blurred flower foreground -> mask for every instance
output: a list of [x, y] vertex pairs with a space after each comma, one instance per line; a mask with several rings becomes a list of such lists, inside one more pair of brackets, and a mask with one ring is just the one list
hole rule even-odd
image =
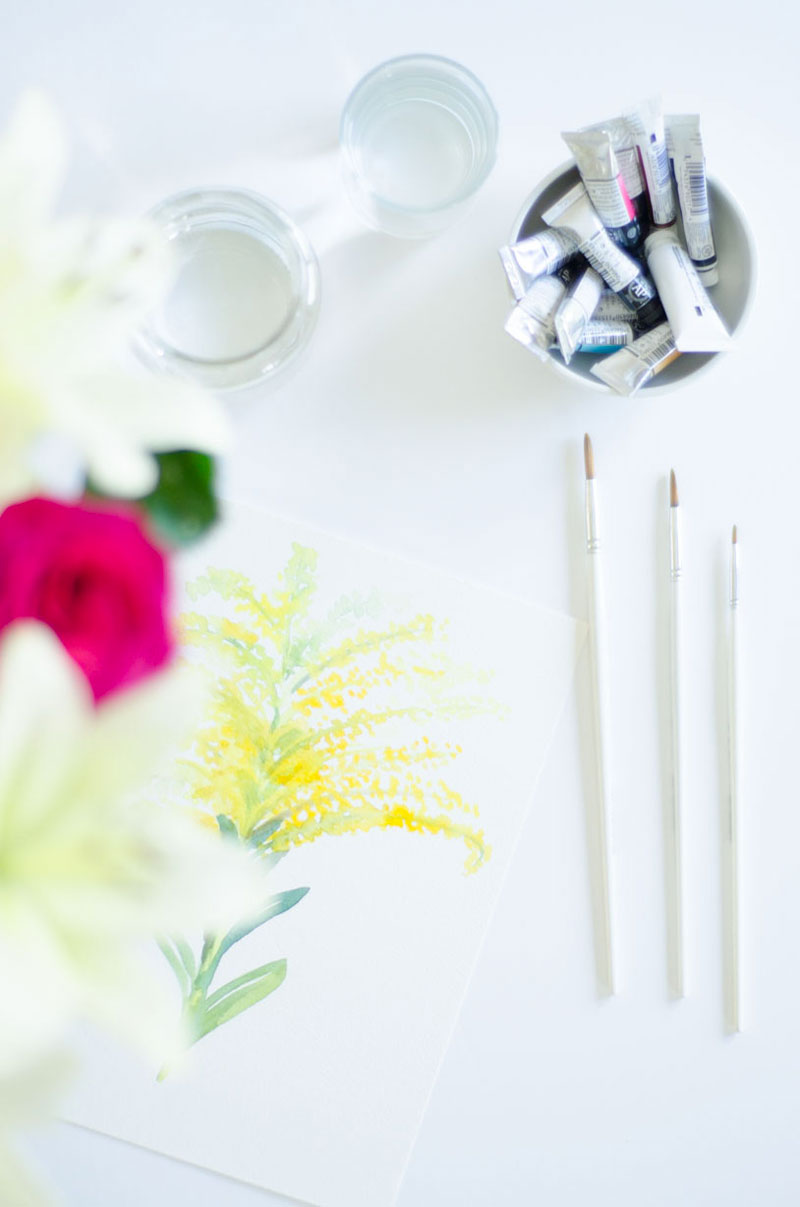
[[[76, 1023], [93, 1020], [136, 1044], [154, 1061], [185, 1044], [150, 950], [155, 934], [186, 928], [226, 928], [264, 903], [263, 872], [252, 855], [221, 843], [174, 806], [147, 803], [147, 786], [168, 752], [186, 739], [199, 707], [200, 684], [172, 660], [171, 559], [173, 544], [198, 536], [216, 517], [213, 457], [229, 445], [228, 425], [218, 402], [187, 384], [146, 374], [131, 358], [128, 344], [137, 325], [170, 284], [167, 244], [144, 220], [53, 217], [67, 161], [66, 139], [57, 115], [44, 97], [33, 92], [22, 98], [0, 143], [0, 988], [0, 1204], [19, 1207], [36, 1201], [36, 1191], [12, 1152], [13, 1127], [30, 1121], [45, 1103]], [[54, 470], [52, 450], [60, 452], [62, 464]]]

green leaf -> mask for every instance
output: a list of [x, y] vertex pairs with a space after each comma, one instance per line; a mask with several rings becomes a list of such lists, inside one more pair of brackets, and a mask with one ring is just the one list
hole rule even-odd
[[177, 979], [182, 997], [187, 998], [191, 985], [191, 979], [182, 960], [173, 947], [171, 941], [165, 935], [157, 938], [158, 945], [162, 953], [170, 965]]
[[183, 450], [155, 454], [159, 468], [159, 480], [153, 491], [139, 502], [148, 514], [157, 532], [168, 544], [179, 547], [189, 545], [201, 537], [214, 523], [218, 517], [218, 507], [214, 489], [214, 462], [206, 453]]
[[235, 824], [230, 818], [223, 814], [217, 814], [216, 819], [221, 835], [227, 839], [238, 840], [239, 836], [237, 828]]
[[283, 823], [285, 819], [285, 814], [282, 814], [275, 818], [271, 818], [255, 827], [251, 833], [248, 840], [251, 845], [258, 847], [265, 843], [280, 827]]
[[219, 949], [219, 959], [233, 945], [276, 916], [288, 910], [298, 903], [309, 891], [309, 887], [303, 887], [285, 891], [273, 896], [267, 901], [263, 909], [253, 918], [231, 929], [224, 938]]
[[189, 978], [193, 981], [197, 970], [195, 958], [193, 953], [187, 942], [181, 935], [172, 936], [172, 940], [178, 953]]
[[215, 1003], [206, 1009], [198, 1022], [195, 1038], [199, 1040], [219, 1026], [227, 1022], [265, 998], [280, 986], [285, 978], [287, 970], [287, 960], [280, 959], [256, 969], [230, 982], [215, 993], [209, 1001]]

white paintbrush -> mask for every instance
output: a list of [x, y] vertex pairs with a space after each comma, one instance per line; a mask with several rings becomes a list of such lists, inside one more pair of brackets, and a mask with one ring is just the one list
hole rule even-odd
[[668, 980], [672, 994], [677, 998], [684, 997], [684, 953], [682, 829], [683, 770], [682, 766], [681, 697], [682, 682], [681, 663], [681, 594], [682, 590], [681, 515], [675, 472], [670, 470], [670, 658], [671, 714], [671, 780], [667, 822], [666, 878], [667, 886], [667, 942]]
[[599, 534], [594, 459], [591, 441], [587, 433], [584, 438], [586, 552], [591, 671], [592, 675], [597, 783], [597, 813], [596, 818], [598, 886], [600, 897], [600, 916], [598, 920], [598, 974], [603, 987], [609, 995], [615, 993], [614, 936], [611, 879], [611, 850], [609, 816], [610, 794], [609, 759], [609, 707], [607, 691], [608, 679], [604, 606], [601, 571], [601, 545]]
[[728, 654], [729, 797], [724, 843], [727, 872], [727, 999], [726, 1006], [729, 1029], [736, 1032], [742, 1030], [741, 1008], [740, 909], [740, 793], [741, 770], [740, 766], [739, 643], [739, 551], [736, 525], [732, 530], [730, 573]]

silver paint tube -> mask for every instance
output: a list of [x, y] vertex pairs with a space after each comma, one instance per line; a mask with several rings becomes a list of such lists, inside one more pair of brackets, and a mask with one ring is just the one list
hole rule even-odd
[[677, 213], [666, 145], [661, 99], [657, 97], [646, 100], [625, 116], [633, 134], [640, 154], [646, 180], [653, 223], [658, 226], [666, 226], [675, 221]]
[[709, 297], [687, 252], [674, 229], [654, 231], [644, 243], [648, 265], [655, 281], [678, 347], [681, 352], [716, 352], [730, 349], [732, 339]]
[[518, 299], [522, 298], [539, 276], [554, 272], [576, 253], [577, 245], [573, 237], [566, 231], [554, 230], [545, 230], [518, 242], [500, 249], [499, 254], [514, 295]]
[[624, 117], [618, 117], [590, 125], [586, 130], [603, 130], [608, 134], [615, 153], [625, 187], [631, 200], [634, 204], [640, 221], [645, 217], [642, 206], [646, 209], [646, 184], [642, 173], [638, 150], [632, 129]]
[[646, 326], [663, 319], [663, 311], [652, 283], [643, 272], [641, 265], [612, 240], [592, 205], [584, 184], [580, 182], [544, 213], [543, 219], [548, 225], [568, 230], [578, 242], [579, 249], [611, 288], [638, 312], [640, 321]]
[[561, 302], [554, 317], [555, 333], [564, 361], [568, 364], [581, 342], [585, 327], [594, 314], [603, 292], [604, 285], [601, 276], [591, 267], [587, 266], [570, 286], [568, 292]]
[[506, 320], [505, 329], [512, 337], [521, 343], [542, 360], [547, 359], [549, 349], [555, 338], [554, 318], [557, 310], [566, 293], [567, 287], [558, 276], [545, 275], [538, 278], [522, 299], [515, 306]]
[[644, 385], [680, 356], [670, 325], [665, 322], [640, 337], [627, 347], [622, 348], [612, 356], [592, 366], [590, 372], [621, 395], [632, 396]]
[[718, 282], [717, 261], [710, 218], [704, 153], [699, 115], [675, 115], [666, 117], [666, 142], [675, 180], [686, 242], [690, 257], [704, 285], [709, 288]]
[[581, 176], [593, 205], [602, 222], [619, 245], [625, 248], [634, 248], [641, 242], [642, 232], [633, 204], [625, 186], [609, 134], [604, 130], [595, 129], [572, 132], [562, 132], [562, 137], [574, 156]]

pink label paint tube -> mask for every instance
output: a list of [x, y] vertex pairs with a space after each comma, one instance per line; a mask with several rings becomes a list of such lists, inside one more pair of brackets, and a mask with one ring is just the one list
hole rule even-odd
[[732, 339], [710, 299], [694, 266], [674, 229], [654, 231], [646, 240], [645, 249], [648, 265], [657, 285], [661, 299], [675, 337], [676, 345], [681, 352], [715, 352], [727, 350], [732, 344]]
[[592, 366], [591, 373], [621, 395], [631, 396], [676, 359], [680, 355], [669, 323], [665, 322], [640, 337], [608, 358]]
[[518, 300], [524, 296], [538, 277], [555, 272], [577, 251], [576, 241], [568, 232], [559, 230], [547, 230], [529, 237], [515, 244], [501, 248], [499, 254], [514, 295]]
[[633, 206], [642, 232], [649, 221], [649, 215], [645, 180], [642, 173], [638, 149], [631, 128], [622, 116], [588, 126], [586, 130], [601, 130], [608, 134], [615, 154], [626, 190]]
[[606, 131], [595, 129], [573, 132], [563, 132], [562, 137], [574, 155], [577, 166], [592, 203], [603, 224], [617, 243], [623, 248], [634, 249], [640, 244], [643, 233], [632, 202], [625, 185], [610, 137]]
[[554, 317], [554, 323], [557, 342], [565, 362], [569, 363], [579, 346], [583, 341], [583, 333], [587, 324], [594, 314], [598, 305], [604, 289], [603, 279], [592, 267], [587, 266], [571, 284]]
[[567, 286], [557, 275], [545, 275], [538, 278], [509, 314], [505, 324], [505, 331], [542, 360], [547, 360], [548, 351], [555, 339], [555, 314], [567, 291]]
[[677, 213], [667, 150], [663, 116], [660, 98], [651, 98], [642, 103], [624, 117], [630, 128], [639, 151], [646, 182], [653, 223], [658, 226], [667, 226], [674, 222]]
[[698, 115], [678, 115], [666, 117], [666, 142], [675, 180], [685, 239], [691, 260], [705, 287], [712, 286], [718, 282], [717, 260], [710, 218], [704, 151]]
[[578, 243], [579, 249], [612, 290], [637, 312], [641, 326], [652, 326], [665, 317], [652, 282], [644, 273], [639, 263], [613, 241], [603, 225], [590, 200], [584, 184], [580, 181], [542, 216], [547, 225], [570, 232]]

